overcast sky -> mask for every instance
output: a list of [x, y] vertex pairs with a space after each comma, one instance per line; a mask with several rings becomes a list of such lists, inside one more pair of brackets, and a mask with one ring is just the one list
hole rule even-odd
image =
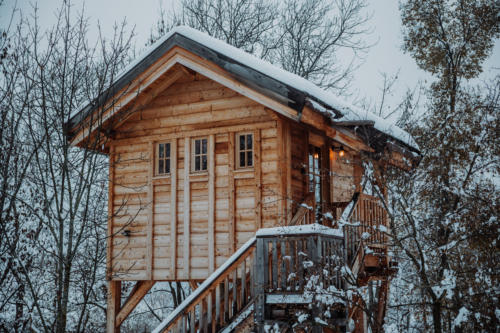
[[[370, 42], [378, 42], [369, 51], [363, 64], [357, 71], [352, 84], [357, 96], [366, 96], [373, 100], [378, 100], [382, 83], [381, 73], [392, 75], [399, 71], [398, 85], [394, 95], [390, 100], [393, 104], [397, 102], [407, 88], [414, 87], [419, 81], [432, 80], [432, 78], [418, 68], [412, 58], [401, 51], [402, 40], [401, 27], [398, 4], [398, 0], [371, 0], [366, 12], [374, 15], [369, 23], [374, 32], [368, 37]], [[72, 0], [76, 8], [80, 8], [85, 2], [85, 11], [90, 18], [90, 22], [94, 27], [99, 22], [105, 34], [111, 36], [114, 23], [126, 19], [130, 27], [134, 26], [136, 34], [135, 45], [141, 49], [149, 35], [151, 28], [157, 20], [161, 1], [164, 9], [172, 8], [174, 0]], [[61, 0], [38, 0], [40, 10], [39, 14], [41, 27], [48, 27], [53, 23], [56, 9], [60, 4]], [[493, 68], [500, 68], [500, 45], [497, 41], [492, 57], [486, 62], [484, 78], [493, 76], [497, 71]], [[6, 6], [3, 7], [0, 15], [3, 25], [9, 16], [6, 12], [16, 0], [6, 0]], [[32, 1], [26, 0], [17, 0], [17, 7], [25, 11], [30, 11]], [[98, 30], [94, 29], [90, 31], [94, 33]]]

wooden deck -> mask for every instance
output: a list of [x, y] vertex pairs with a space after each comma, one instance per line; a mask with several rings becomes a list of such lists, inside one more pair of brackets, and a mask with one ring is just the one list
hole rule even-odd
[[[154, 332], [218, 332], [236, 320], [240, 322], [252, 314], [258, 332], [263, 332], [265, 323], [279, 317], [279, 309], [284, 304], [299, 310], [310, 303], [315, 294], [315, 290], [310, 290], [307, 281], [314, 277], [327, 289], [331, 287], [340, 291], [345, 287], [340, 273], [344, 263], [343, 238], [320, 232], [307, 234], [295, 232], [287, 227], [283, 227], [283, 232], [278, 235], [257, 236], [249, 241], [218, 270], [210, 277], [167, 318]], [[346, 313], [342, 313], [343, 318], [323, 318], [324, 311], [318, 308], [318, 316], [326, 321], [345, 324]]]

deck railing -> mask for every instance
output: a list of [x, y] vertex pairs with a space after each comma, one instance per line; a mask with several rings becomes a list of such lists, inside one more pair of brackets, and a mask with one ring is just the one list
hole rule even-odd
[[[306, 203], [301, 206], [291, 221], [289, 226], [258, 230], [256, 235], [234, 254], [206, 280], [176, 309], [153, 332], [219, 332], [223, 327], [230, 328], [239, 320], [244, 320], [252, 310], [258, 330], [260, 332], [265, 322], [266, 308], [270, 304], [301, 300], [297, 296], [310, 296], [304, 302], [311, 302], [313, 295], [306, 284], [313, 275], [317, 284], [321, 284], [324, 290], [344, 290], [345, 286], [341, 270], [345, 263], [351, 266], [364, 245], [373, 249], [386, 250], [388, 221], [387, 213], [377, 197], [364, 194], [360, 194], [354, 206], [343, 231], [312, 223], [313, 219], [310, 206]], [[337, 211], [337, 217], [342, 213]]]
[[301, 226], [265, 229], [257, 233], [257, 265], [260, 269], [259, 275], [262, 279], [264, 291], [268, 293], [303, 293], [307, 277], [313, 268], [321, 267], [321, 281], [325, 287], [334, 285], [338, 288], [342, 288], [340, 267], [342, 267], [344, 261], [343, 236], [336, 230], [316, 224]]
[[387, 235], [388, 227], [388, 215], [383, 205], [377, 197], [361, 193], [359, 196], [348, 221], [350, 224], [344, 227], [346, 243], [347, 258], [348, 262], [352, 264], [355, 259], [361, 243], [369, 247], [381, 249], [386, 247], [388, 240]]
[[307, 291], [307, 281], [312, 275], [316, 276], [318, 282], [327, 290], [332, 285], [335, 290], [344, 288], [341, 272], [344, 261], [343, 237], [338, 231], [318, 224], [301, 226], [271, 228], [259, 230], [256, 237], [250, 240], [232, 256], [206, 280], [176, 309], [154, 330], [155, 333], [164, 332], [217, 332], [240, 319], [246, 319], [248, 310], [254, 311], [255, 318], [264, 320], [266, 301], [277, 296], [286, 298], [291, 295], [305, 295]]
[[[259, 269], [255, 282], [255, 321], [257, 325], [257, 332], [262, 332], [266, 318], [267, 308], [273, 304], [291, 303], [308, 304], [314, 302], [318, 286], [330, 296], [337, 291], [341, 293], [345, 286], [342, 277], [342, 269], [345, 261], [343, 236], [338, 230], [315, 224], [310, 225], [264, 229], [257, 232], [257, 241], [255, 257], [255, 267]], [[318, 318], [327, 321], [331, 319], [321, 318], [326, 311], [318, 311]], [[311, 285], [307, 282], [315, 280]], [[319, 308], [324, 305], [318, 304]]]

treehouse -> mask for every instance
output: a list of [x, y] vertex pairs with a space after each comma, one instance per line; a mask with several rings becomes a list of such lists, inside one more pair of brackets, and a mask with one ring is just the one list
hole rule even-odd
[[[314, 266], [321, 285], [340, 294], [351, 285], [375, 285], [377, 289], [375, 303], [377, 324], [383, 323], [389, 276], [398, 268], [388, 254], [388, 217], [379, 198], [384, 196], [384, 172], [389, 166], [410, 170], [419, 160], [418, 147], [406, 132], [374, 115], [339, 101], [336, 97], [307, 81], [191, 28], [177, 27], [126, 68], [98, 98], [72, 116], [66, 126], [66, 134], [72, 145], [109, 155], [109, 191], [107, 273], [109, 281], [107, 331], [118, 332], [123, 321], [157, 281], [188, 281], [194, 292], [158, 327], [156, 331], [195, 332], [262, 331], [271, 324], [290, 329], [291, 319], [307, 311], [315, 295], [306, 293]], [[303, 320], [297, 329], [330, 332], [345, 331], [353, 321], [357, 332], [365, 332], [369, 319], [360, 299], [350, 303], [339, 300], [326, 318], [319, 308], [316, 321]], [[378, 197], [363, 192], [364, 163], [368, 161], [374, 166], [372, 172], [381, 191]], [[121, 281], [137, 281], [129, 297], [121, 297]], [[341, 268], [347, 265], [355, 280], [347, 283]]]

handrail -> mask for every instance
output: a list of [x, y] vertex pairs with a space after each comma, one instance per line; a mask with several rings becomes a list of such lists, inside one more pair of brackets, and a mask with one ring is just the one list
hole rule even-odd
[[317, 224], [289, 226], [261, 229], [208, 278], [171, 313], [153, 332], [216, 332], [230, 324], [235, 320], [243, 320], [247, 316], [248, 309], [252, 308], [258, 318], [264, 316], [263, 310], [266, 306], [264, 298], [268, 296], [286, 295], [292, 293], [304, 294], [308, 275], [312, 273], [312, 264], [317, 265], [315, 269], [325, 287], [333, 286], [338, 289], [344, 288], [339, 267], [342, 267], [344, 258], [343, 235], [341, 231]]
[[[256, 238], [254, 237], [249, 240], [222, 265], [213, 273], [191, 294], [161, 323], [156, 327], [153, 333], [159, 333], [178, 328], [187, 333], [188, 320], [191, 327], [191, 332], [194, 332], [194, 325], [204, 326], [209, 325], [216, 326], [216, 322], [220, 319], [225, 322], [229, 321], [226, 311], [230, 311], [232, 316], [236, 315], [238, 310], [246, 306], [251, 290], [251, 288], [246, 289], [247, 285], [251, 286], [252, 282], [247, 280], [247, 276], [246, 272], [247, 268], [251, 271], [253, 265], [246, 265], [245, 260], [251, 257], [255, 249]], [[223, 309], [224, 313], [220, 313], [220, 304], [215, 304], [215, 313], [212, 312], [212, 295], [215, 290], [216, 303], [221, 301], [220, 286], [224, 281]], [[240, 292], [237, 292], [238, 277], [237, 276], [238, 268], [240, 268]], [[196, 307], [200, 308], [198, 324], [195, 320], [196, 312]], [[230, 280], [232, 284], [232, 295], [229, 300], [229, 284]], [[203, 309], [208, 315], [204, 319]], [[232, 309], [229, 308], [231, 301]], [[252, 279], [252, 273], [249, 278]]]

